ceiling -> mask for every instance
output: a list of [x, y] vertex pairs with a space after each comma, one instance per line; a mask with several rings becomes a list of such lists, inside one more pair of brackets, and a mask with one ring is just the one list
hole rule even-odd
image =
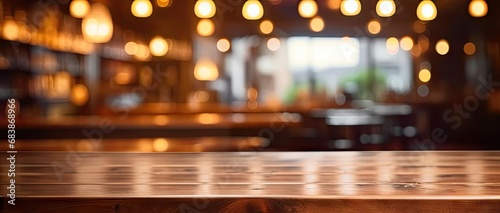
[[[299, 16], [297, 10], [299, 0], [261, 0], [265, 11], [264, 18], [272, 20], [276, 28], [272, 36], [286, 37], [294, 36], [366, 36], [365, 24], [372, 19], [379, 19], [383, 27], [379, 37], [398, 36], [415, 34], [413, 30], [413, 23], [418, 20], [415, 13], [419, 0], [396, 0], [397, 8], [396, 14], [390, 18], [380, 18], [376, 15], [374, 10], [377, 0], [361, 0], [362, 8], [360, 15], [352, 17], [346, 17], [338, 11], [330, 10], [327, 6], [327, 0], [317, 0], [319, 8], [319, 14], [325, 21], [325, 28], [322, 32], [316, 33], [309, 31], [308, 20]], [[152, 0], [154, 9], [152, 16], [145, 18], [138, 18], [133, 16], [130, 11], [130, 6], [133, 0], [90, 0], [91, 3], [100, 2], [105, 4], [109, 7], [114, 23], [121, 28], [130, 30], [147, 40], [156, 35], [179, 39], [190, 39], [194, 33], [197, 19], [194, 15], [193, 9], [196, 0], [174, 0], [170, 7], [162, 8], [154, 4], [156, 0]], [[500, 7], [500, 1], [494, 0], [488, 0], [489, 12], [484, 18], [473, 18], [469, 16], [467, 8], [470, 0], [434, 0], [438, 9], [438, 17], [427, 24], [428, 33], [443, 35], [450, 35], [467, 32], [471, 30], [485, 30], [487, 34], [500, 35], [500, 15], [496, 12]], [[232, 37], [259, 34], [258, 27], [259, 21], [249, 21], [242, 18], [241, 11], [244, 0], [215, 0], [218, 7], [217, 13], [212, 19], [216, 25], [215, 37]], [[4, 5], [9, 5], [14, 10], [18, 8], [26, 8], [26, 5], [37, 5], [41, 6], [57, 4], [62, 12], [68, 14], [69, 0], [4, 0]], [[276, 5], [272, 2], [280, 2]]]

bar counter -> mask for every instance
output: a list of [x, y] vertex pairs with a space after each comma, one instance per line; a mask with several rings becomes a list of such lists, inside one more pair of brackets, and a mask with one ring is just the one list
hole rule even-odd
[[[237, 212], [465, 212], [500, 212], [500, 151], [394, 152], [288, 152], [180, 153], [66, 152], [21, 152], [16, 153], [16, 206], [7, 204], [8, 197], [3, 196], [3, 207], [6, 212]], [[2, 187], [5, 191], [8, 181], [6, 174], [1, 176]], [[9, 167], [5, 161], [1, 165], [3, 172]]]

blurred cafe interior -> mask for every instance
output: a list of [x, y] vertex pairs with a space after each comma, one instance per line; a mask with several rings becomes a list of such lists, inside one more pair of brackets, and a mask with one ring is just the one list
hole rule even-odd
[[[0, 0], [0, 105], [7, 106], [8, 100], [16, 99], [16, 149], [28, 151], [67, 151], [179, 152], [288, 151], [368, 151], [391, 150], [494, 150], [500, 147], [500, 46], [500, 1], [486, 0], [213, 0]], [[1, 137], [7, 138], [7, 107], [5, 113], [0, 113]], [[87, 139], [97, 143], [85, 143]]]

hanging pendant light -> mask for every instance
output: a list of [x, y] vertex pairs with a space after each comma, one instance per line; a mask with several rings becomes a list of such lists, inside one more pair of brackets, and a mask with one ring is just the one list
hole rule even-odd
[[482, 17], [486, 15], [488, 11], [488, 7], [487, 3], [483, 0], [472, 0], [469, 5], [469, 14], [474, 17]]
[[194, 9], [195, 15], [199, 18], [210, 18], [214, 16], [216, 12], [216, 7], [214, 2], [212, 1], [214, 0], [198, 0], [195, 5]]
[[316, 15], [318, 10], [318, 6], [315, 0], [301, 0], [298, 6], [298, 11], [300, 16], [304, 18], [310, 18]]
[[143, 18], [148, 17], [152, 14], [153, 8], [151, 2], [148, 0], [134, 0], [134, 1], [131, 6], [131, 11], [134, 16], [137, 17]]
[[247, 0], [243, 6], [242, 10], [242, 14], [245, 19], [250, 20], [257, 20], [263, 17], [264, 11], [261, 3], [257, 0]]
[[77, 18], [82, 18], [86, 16], [90, 9], [90, 5], [88, 1], [86, 0], [73, 0], [70, 4], [70, 13], [72, 17]]
[[423, 0], [418, 6], [416, 11], [417, 15], [418, 18], [423, 21], [430, 21], [436, 18], [437, 14], [437, 9], [434, 3], [430, 0]]
[[377, 2], [376, 9], [376, 13], [381, 17], [389, 17], [395, 14], [396, 10], [396, 6], [394, 1], [392, 0], [380, 0]]
[[341, 7], [340, 7], [342, 14], [344, 14], [346, 16], [354, 16], [360, 13], [361, 9], [361, 4], [359, 0], [343, 0], [341, 3]]
[[100, 3], [94, 3], [91, 7], [89, 14], [83, 19], [82, 24], [82, 28], [83, 38], [87, 41], [93, 43], [104, 43], [108, 42], [111, 38], [113, 34], [113, 24], [111, 16], [107, 7]]

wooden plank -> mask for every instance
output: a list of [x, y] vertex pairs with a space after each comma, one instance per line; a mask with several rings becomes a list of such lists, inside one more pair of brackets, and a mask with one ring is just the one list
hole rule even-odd
[[[157, 153], [83, 152], [18, 152], [16, 156], [16, 202], [16, 207], [8, 205], [4, 197], [4, 208], [11, 212], [28, 212], [35, 205], [50, 212], [209, 212], [247, 212], [255, 210], [266, 212], [329, 212], [333, 209], [344, 212], [468, 212], [500, 212], [500, 151], [448, 151], [443, 152], [271, 152]], [[0, 187], [7, 187], [8, 178], [0, 175]], [[1, 169], [7, 169], [8, 165], [0, 164]], [[202, 201], [208, 204], [200, 206]], [[196, 207], [191, 204], [198, 202]]]

